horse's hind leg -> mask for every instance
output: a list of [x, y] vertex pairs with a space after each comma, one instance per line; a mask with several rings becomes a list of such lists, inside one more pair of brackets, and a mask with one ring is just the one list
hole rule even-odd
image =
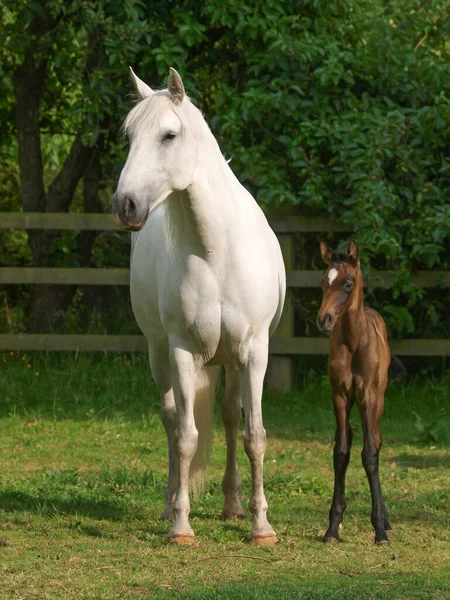
[[253, 517], [253, 524], [250, 535], [252, 541], [259, 545], [275, 545], [278, 541], [276, 535], [266, 518], [268, 506], [264, 493], [263, 478], [263, 462], [266, 445], [266, 434], [263, 424], [261, 405], [263, 382], [268, 360], [268, 340], [260, 340], [254, 339], [246, 364], [241, 367], [241, 389], [245, 420], [245, 425], [243, 433], [244, 447], [250, 461], [252, 481], [251, 498], [248, 506]]
[[375, 542], [378, 544], [388, 544], [390, 543], [386, 533], [386, 529], [391, 529], [388, 520], [388, 515], [382, 494], [379, 473], [379, 453], [382, 443], [381, 435], [379, 426], [383, 410], [383, 395], [376, 397], [375, 395], [367, 397], [360, 407], [363, 428], [364, 440], [364, 444], [362, 452], [362, 462], [368, 478], [372, 500], [372, 508], [371, 521], [375, 531]]
[[335, 444], [333, 454], [334, 478], [334, 491], [332, 503], [329, 513], [329, 526], [324, 538], [324, 542], [335, 542], [339, 541], [339, 526], [341, 525], [344, 511], [346, 507], [345, 488], [345, 480], [346, 472], [349, 461], [353, 434], [349, 418], [351, 405], [344, 395], [333, 394], [333, 402], [337, 425], [335, 439]]
[[225, 498], [224, 506], [221, 515], [221, 519], [243, 519], [245, 516], [239, 497], [239, 491], [241, 483], [238, 473], [237, 458], [237, 436], [238, 428], [241, 418], [241, 404], [239, 372], [232, 366], [226, 366], [226, 386], [224, 398], [222, 402], [222, 416], [226, 434], [227, 452], [226, 468], [222, 483], [222, 488]]
[[178, 479], [178, 459], [175, 452], [174, 445], [174, 436], [176, 428], [176, 409], [174, 396], [171, 381], [171, 377], [168, 353], [162, 352], [157, 353], [149, 350], [149, 360], [153, 378], [158, 388], [161, 398], [161, 418], [167, 435], [169, 464], [168, 482], [166, 490], [166, 505], [164, 510], [160, 517], [163, 520], [173, 519], [173, 503], [175, 499], [177, 481]]

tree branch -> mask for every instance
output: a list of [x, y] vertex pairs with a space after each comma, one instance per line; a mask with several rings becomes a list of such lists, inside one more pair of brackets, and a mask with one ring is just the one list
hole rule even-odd
[[68, 211], [76, 188], [80, 179], [83, 175], [86, 168], [93, 153], [94, 149], [83, 144], [81, 133], [78, 133], [72, 145], [68, 156], [59, 174], [55, 177], [48, 190], [47, 212], [66, 212]]

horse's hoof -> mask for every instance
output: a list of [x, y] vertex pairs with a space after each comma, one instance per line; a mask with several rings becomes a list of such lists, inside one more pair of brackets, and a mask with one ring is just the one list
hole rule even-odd
[[339, 543], [339, 539], [337, 537], [331, 536], [326, 536], [323, 538], [323, 542], [325, 543], [334, 544]]
[[379, 546], [389, 546], [390, 544], [390, 542], [387, 538], [385, 539], [376, 540], [375, 543]]
[[275, 534], [268, 533], [270, 534], [262, 535], [258, 535], [253, 537], [251, 541], [254, 544], [260, 546], [274, 546], [276, 545], [280, 542]]
[[245, 513], [242, 511], [237, 511], [225, 510], [225, 509], [221, 512], [220, 519], [223, 520], [241, 520], [245, 519]]
[[192, 545], [195, 541], [195, 536], [191, 535], [175, 534], [177, 535], [168, 535], [168, 542], [171, 543], [181, 545]]

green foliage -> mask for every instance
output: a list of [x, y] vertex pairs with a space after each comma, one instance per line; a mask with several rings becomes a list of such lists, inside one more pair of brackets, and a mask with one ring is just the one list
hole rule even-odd
[[389, 329], [393, 333], [395, 337], [402, 337], [403, 333], [409, 334], [414, 332], [414, 325], [412, 317], [407, 308], [403, 307], [399, 307], [391, 305], [386, 305], [383, 310], [383, 314], [386, 324]]
[[[161, 86], [171, 65], [181, 71], [189, 94], [205, 112], [237, 176], [264, 206], [291, 203], [298, 214], [327, 216], [353, 225], [366, 265], [396, 270], [392, 296], [381, 308], [393, 334], [412, 335], [438, 326], [445, 317], [445, 300], [424, 300], [424, 292], [409, 284], [409, 273], [419, 268], [449, 268], [450, 212], [450, 159], [447, 140], [450, 134], [450, 28], [448, 0], [433, 0], [425, 4], [414, 0], [363, 0], [359, 2], [314, 0], [288, 1], [263, 0], [255, 6], [243, 0], [194, 2], [146, 3], [138, 0], [94, 2], [87, 0], [18, 0], [1, 5], [0, 114], [6, 126], [0, 135], [7, 144], [10, 166], [16, 161], [12, 138], [15, 133], [12, 74], [32, 46], [40, 62], [47, 61], [40, 110], [46, 184], [61, 166], [78, 131], [89, 146], [103, 138], [102, 185], [106, 210], [127, 149], [117, 136], [121, 122], [129, 108], [132, 91], [126, 66], [132, 65], [151, 86]], [[60, 264], [79, 263], [78, 247], [62, 235], [55, 250]], [[94, 251], [96, 263], [112, 264], [115, 260], [103, 249]], [[73, 209], [81, 210], [80, 194], [74, 198]], [[2, 244], [7, 248], [19, 241], [11, 238]], [[18, 204], [16, 187], [10, 208]], [[23, 248], [16, 252], [25, 261]]]

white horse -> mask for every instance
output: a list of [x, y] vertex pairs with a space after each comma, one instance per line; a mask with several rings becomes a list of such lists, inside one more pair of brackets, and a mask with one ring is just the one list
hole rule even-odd
[[161, 518], [176, 517], [168, 539], [177, 543], [192, 543], [195, 536], [188, 519], [190, 508], [188, 485], [192, 458], [201, 463], [205, 453], [198, 448], [203, 426], [206, 430], [203, 450], [211, 438], [215, 365], [225, 365], [226, 388], [222, 409], [227, 445], [227, 463], [222, 485], [225, 498], [222, 518], [244, 518], [240, 500], [236, 450], [237, 434], [242, 409], [245, 416], [244, 447], [251, 463], [252, 486], [249, 508], [254, 518], [250, 538], [257, 544], [272, 545], [278, 540], [266, 517], [268, 507], [263, 490], [263, 460], [266, 444], [261, 407], [263, 381], [267, 365], [269, 338], [280, 320], [285, 294], [285, 271], [279, 244], [259, 206], [234, 176], [200, 111], [190, 102], [178, 73], [170, 68], [167, 90], [153, 91], [130, 70], [140, 101], [129, 113], [123, 126], [130, 143], [130, 150], [113, 199], [113, 211], [119, 223], [139, 232], [133, 234], [131, 261], [131, 301], [137, 323], [148, 340], [150, 367], [162, 399], [162, 420], [167, 434], [169, 450], [169, 473], [166, 508]]

